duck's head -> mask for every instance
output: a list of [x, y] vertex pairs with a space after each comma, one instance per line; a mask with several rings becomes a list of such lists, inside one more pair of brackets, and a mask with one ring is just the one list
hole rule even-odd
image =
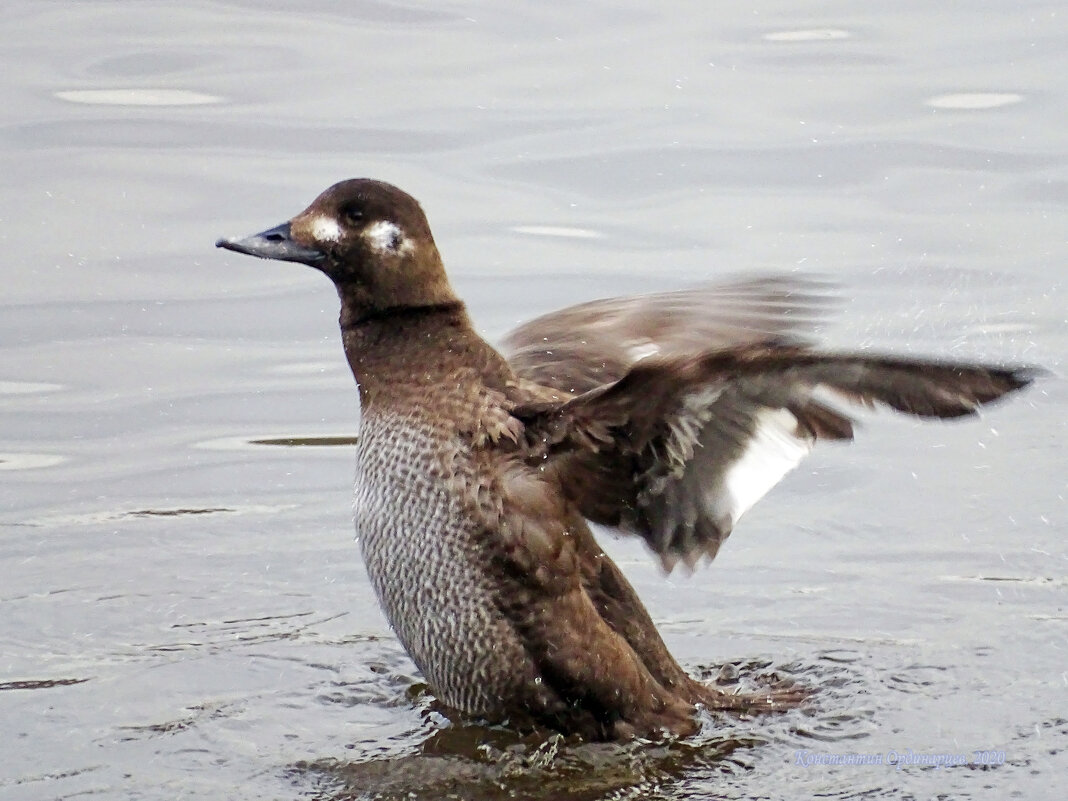
[[344, 301], [357, 304], [367, 311], [434, 305], [455, 301], [456, 297], [449, 284], [424, 212], [414, 197], [387, 183], [369, 179], [351, 179], [335, 184], [323, 192], [302, 212], [283, 224], [245, 238], [222, 238], [215, 243], [219, 247], [263, 258], [303, 263], [322, 271], [334, 281]]

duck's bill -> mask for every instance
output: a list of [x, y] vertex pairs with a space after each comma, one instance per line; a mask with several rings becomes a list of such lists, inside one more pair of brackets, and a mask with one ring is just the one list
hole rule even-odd
[[325, 259], [325, 254], [319, 250], [307, 247], [293, 240], [291, 236], [290, 223], [286, 222], [271, 229], [243, 238], [220, 238], [216, 243], [217, 247], [266, 259], [296, 262], [312, 266], [319, 266]]

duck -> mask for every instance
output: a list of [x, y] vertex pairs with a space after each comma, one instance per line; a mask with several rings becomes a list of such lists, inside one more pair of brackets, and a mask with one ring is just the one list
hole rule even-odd
[[853, 439], [852, 407], [882, 407], [923, 419], [961, 418], [1033, 382], [1036, 368], [820, 350], [803, 335], [827, 296], [801, 279], [769, 276], [652, 295], [594, 301], [537, 318], [510, 333], [498, 351], [477, 333], [464, 304], [451, 286], [424, 211], [415, 197], [386, 182], [361, 177], [333, 184], [291, 220], [254, 235], [219, 239], [216, 247], [265, 259], [301, 263], [327, 275], [339, 293], [341, 341], [360, 396], [353, 509], [357, 537], [369, 577], [388, 622], [440, 704], [460, 715], [518, 726], [535, 726], [593, 741], [691, 736], [700, 729], [701, 709], [746, 715], [791, 709], [805, 702], [812, 690], [788, 683], [744, 693], [693, 678], [674, 660], [636, 591], [595, 538], [590, 523], [641, 538], [666, 570], [713, 560], [741, 517], [820, 442]]

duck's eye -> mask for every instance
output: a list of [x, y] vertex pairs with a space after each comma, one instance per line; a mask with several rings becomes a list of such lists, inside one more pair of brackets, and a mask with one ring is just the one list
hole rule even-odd
[[354, 205], [344, 206], [340, 211], [340, 215], [343, 221], [347, 223], [352, 224], [362, 221], [364, 217], [364, 213], [361, 207]]

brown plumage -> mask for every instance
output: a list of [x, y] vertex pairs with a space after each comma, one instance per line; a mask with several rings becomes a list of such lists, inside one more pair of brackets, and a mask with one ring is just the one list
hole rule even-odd
[[257, 256], [310, 264], [332, 278], [339, 293], [344, 348], [360, 391], [362, 415], [357, 457], [356, 525], [369, 575], [393, 628], [441, 701], [465, 713], [539, 723], [595, 739], [693, 733], [696, 705], [744, 712], [789, 708], [806, 695], [799, 688], [775, 688], [753, 695], [735, 695], [691, 679], [671, 657], [632, 587], [593, 539], [587, 519], [641, 536], [666, 567], [714, 557], [740, 516], [803, 457], [817, 440], [851, 440], [854, 426], [844, 407], [883, 405], [918, 417], [957, 418], [1030, 383], [1034, 370], [816, 351], [801, 337], [827, 303], [821, 284], [774, 278], [579, 306], [532, 321], [508, 337], [508, 360], [477, 335], [447, 278], [424, 214], [415, 199], [388, 184], [359, 178], [336, 184], [288, 223], [249, 238], [220, 240], [218, 246]]

